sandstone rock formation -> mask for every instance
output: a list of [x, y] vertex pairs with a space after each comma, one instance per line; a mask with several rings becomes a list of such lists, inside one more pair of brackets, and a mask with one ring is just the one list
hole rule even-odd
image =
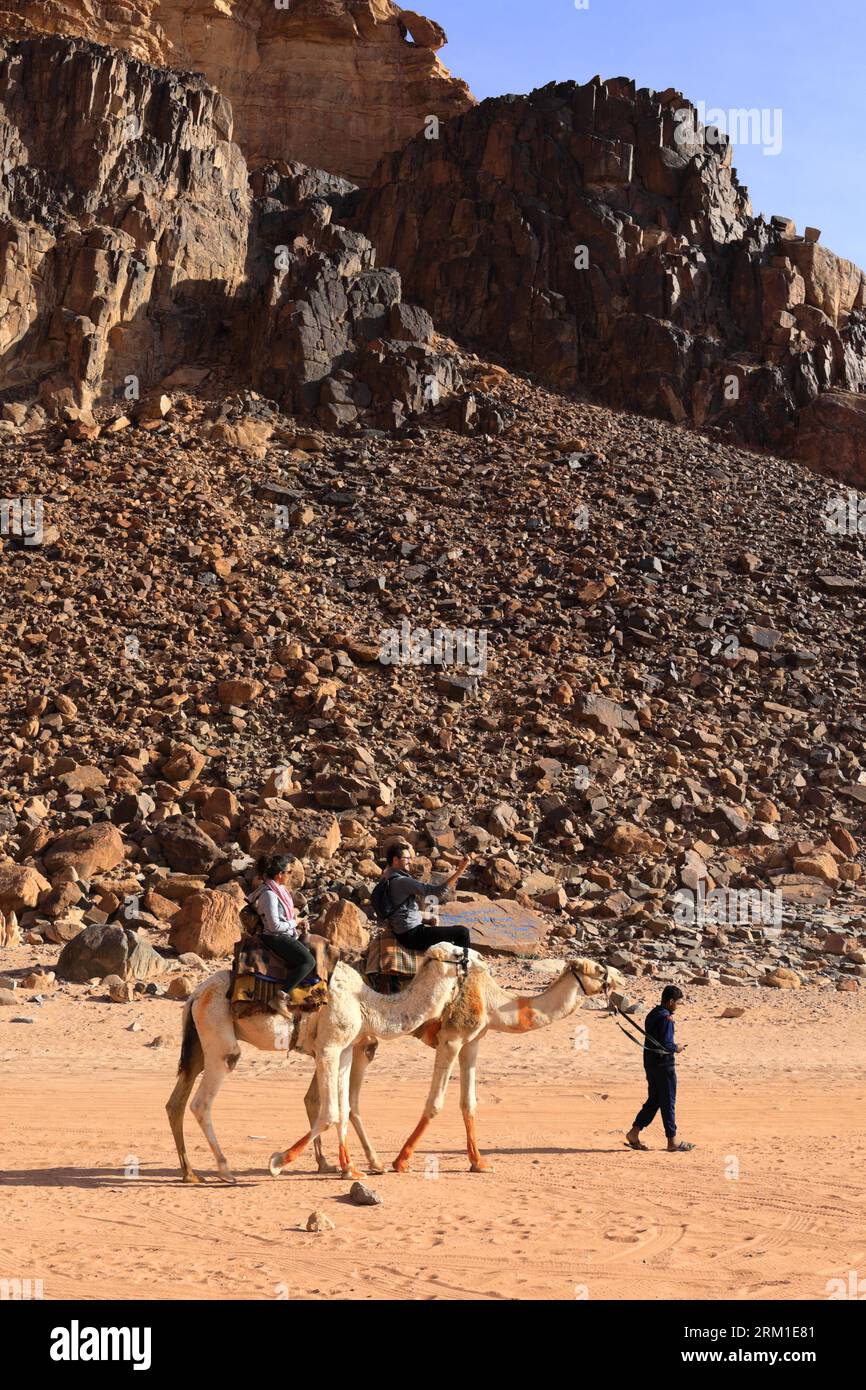
[[796, 444], [798, 456], [816, 469], [860, 488], [866, 487], [866, 395], [846, 391], [832, 390], [819, 395], [801, 412]]
[[[232, 139], [232, 114], [226, 101], [199, 78], [164, 71], [80, 40], [41, 38], [0, 45], [0, 152], [8, 170], [0, 192], [0, 294], [7, 307], [0, 323], [0, 388], [24, 400], [37, 391], [51, 411], [87, 411], [96, 403], [121, 409], [175, 369], [202, 361], [224, 364], [241, 383], [258, 383], [287, 410], [318, 414], [325, 425], [346, 424], [368, 410], [376, 423], [396, 425], [460, 385], [453, 361], [432, 349], [433, 326], [427, 314], [402, 303], [398, 273], [376, 267], [375, 251], [365, 237], [334, 224], [331, 212], [354, 185], [296, 164], [261, 166], [249, 180], [245, 161]], [[167, 405], [141, 399], [137, 418], [157, 425]], [[268, 441], [267, 421], [246, 434], [242, 442]], [[237, 436], [238, 424], [220, 418], [217, 427]], [[84, 419], [79, 438], [93, 434]]]
[[145, 385], [210, 343], [243, 276], [250, 203], [244, 159], [231, 141], [232, 117], [227, 101], [198, 78], [157, 69], [80, 40], [44, 38], [0, 44], [0, 156], [6, 171], [0, 190], [0, 294], [8, 307], [0, 320], [1, 385], [35, 389], [49, 402], [88, 407], [104, 387], [122, 402], [128, 378]]
[[71, 35], [120, 48], [149, 63], [201, 73], [233, 104], [237, 138], [246, 157], [300, 161], [363, 182], [385, 150], [398, 149], [434, 115], [441, 121], [470, 108], [474, 101], [465, 83], [452, 77], [436, 55], [447, 39], [439, 25], [386, 0], [155, 0], [133, 0], [121, 7], [109, 0], [0, 0], [0, 32], [20, 35], [37, 32]]
[[525, 97], [494, 98], [444, 127], [438, 142], [416, 137], [401, 151], [383, 158], [362, 197], [355, 222], [403, 277], [404, 289], [433, 313], [439, 327], [567, 389], [587, 387], [615, 404], [698, 425], [722, 425], [749, 442], [786, 446], [799, 411], [831, 386], [857, 392], [866, 387], [866, 282], [861, 270], [797, 233], [787, 218], [756, 219], [732, 169], [728, 139], [702, 127], [691, 104], [675, 91], [656, 93], [621, 77], [605, 83], [596, 78], [586, 85], [552, 84]]

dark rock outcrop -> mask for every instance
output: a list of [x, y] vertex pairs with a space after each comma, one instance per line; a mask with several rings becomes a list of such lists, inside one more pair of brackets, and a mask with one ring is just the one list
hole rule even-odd
[[728, 138], [699, 124], [693, 106], [674, 90], [656, 93], [621, 77], [604, 83], [597, 78], [585, 85], [553, 84], [528, 95], [494, 98], [444, 126], [437, 142], [420, 137], [381, 161], [359, 203], [354, 223], [401, 273], [406, 292], [433, 313], [439, 327], [564, 389], [588, 388], [611, 403], [699, 426], [716, 424], [753, 443], [789, 447], [798, 411], [830, 387], [858, 391], [866, 387], [866, 282], [860, 269], [801, 236], [785, 218], [753, 219], [746, 190], [736, 181]]
[[333, 222], [333, 207], [355, 188], [342, 179], [296, 164], [260, 166], [251, 177], [232, 135], [232, 109], [202, 78], [163, 70], [82, 40], [35, 38], [0, 45], [0, 155], [6, 172], [0, 184], [0, 297], [8, 305], [0, 323], [0, 388], [10, 398], [38, 395], [52, 414], [88, 411], [97, 404], [122, 408], [182, 365], [221, 363], [240, 385], [258, 384], [285, 409], [316, 415], [326, 427], [344, 424], [367, 412], [371, 422], [391, 426], [437, 402], [460, 384], [453, 360], [433, 351], [430, 316], [402, 302], [400, 276], [379, 267], [368, 239]]

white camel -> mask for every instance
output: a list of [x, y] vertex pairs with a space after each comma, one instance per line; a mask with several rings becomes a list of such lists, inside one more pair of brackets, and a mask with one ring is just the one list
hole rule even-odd
[[[166, 1107], [185, 1182], [199, 1182], [186, 1153], [183, 1126], [185, 1109], [197, 1077], [204, 1073], [190, 1107], [214, 1154], [220, 1179], [235, 1182], [217, 1139], [212, 1122], [212, 1106], [219, 1089], [240, 1058], [240, 1041], [265, 1051], [289, 1052], [297, 1029], [296, 1049], [316, 1059], [316, 1075], [305, 1098], [311, 1131], [288, 1150], [271, 1156], [270, 1171], [276, 1175], [312, 1141], [316, 1144], [320, 1170], [327, 1171], [318, 1138], [333, 1124], [338, 1124], [340, 1170], [345, 1177], [357, 1177], [346, 1143], [349, 1117], [361, 1141], [371, 1171], [382, 1172], [384, 1168], [367, 1139], [359, 1109], [360, 1090], [367, 1064], [375, 1053], [377, 1041], [408, 1035], [437, 1019], [458, 992], [463, 979], [463, 951], [446, 944], [431, 947], [420, 960], [418, 972], [404, 993], [384, 997], [368, 987], [358, 972], [344, 962], [337, 962], [329, 981], [329, 1003], [316, 1013], [302, 1014], [298, 1021], [267, 1012], [234, 1019], [227, 995], [231, 972], [221, 970], [202, 983], [185, 1005], [178, 1079]], [[481, 958], [471, 950], [468, 954], [472, 969], [480, 969]]]
[[488, 1031], [523, 1033], [543, 1028], [572, 1014], [584, 998], [606, 992], [611, 984], [620, 989], [625, 983], [617, 970], [585, 958], [573, 960], [550, 987], [534, 996], [512, 996], [500, 987], [488, 972], [471, 968], [457, 1000], [444, 1011], [440, 1021], [427, 1028], [422, 1040], [436, 1049], [432, 1081], [421, 1120], [403, 1146], [392, 1167], [399, 1172], [406, 1171], [419, 1140], [435, 1116], [442, 1110], [452, 1069], [459, 1057], [461, 1082], [460, 1104], [465, 1126], [470, 1171], [477, 1173], [490, 1169], [478, 1148], [475, 1119], [477, 1105], [476, 1072], [479, 1044]]

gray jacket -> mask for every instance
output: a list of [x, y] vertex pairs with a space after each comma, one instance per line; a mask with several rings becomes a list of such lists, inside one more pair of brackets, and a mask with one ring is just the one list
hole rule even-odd
[[264, 932], [270, 934], [286, 934], [293, 937], [298, 937], [296, 926], [289, 917], [287, 910], [279, 896], [263, 883], [252, 897], [250, 903], [261, 917]]
[[397, 937], [423, 924], [420, 904], [426, 898], [432, 896], [440, 901], [447, 895], [448, 885], [444, 882], [439, 884], [427, 883], [417, 880], [407, 873], [398, 871], [388, 876], [390, 898], [394, 909], [388, 920], [392, 931]]

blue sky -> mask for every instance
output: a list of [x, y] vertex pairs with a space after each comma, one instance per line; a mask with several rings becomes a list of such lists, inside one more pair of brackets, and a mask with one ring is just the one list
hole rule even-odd
[[781, 110], [781, 151], [765, 155], [760, 143], [734, 146], [734, 163], [741, 181], [748, 186], [754, 212], [791, 216], [801, 233], [806, 224], [821, 229], [823, 244], [866, 267], [866, 114], [866, 0], [700, 0], [663, 4], [658, 0], [589, 0], [589, 9], [576, 9], [575, 0], [423, 0], [416, 8], [444, 25], [450, 41], [440, 56], [449, 68], [467, 81], [477, 97], [526, 92], [553, 80], [627, 76], [659, 91], [671, 86], [709, 108]]

